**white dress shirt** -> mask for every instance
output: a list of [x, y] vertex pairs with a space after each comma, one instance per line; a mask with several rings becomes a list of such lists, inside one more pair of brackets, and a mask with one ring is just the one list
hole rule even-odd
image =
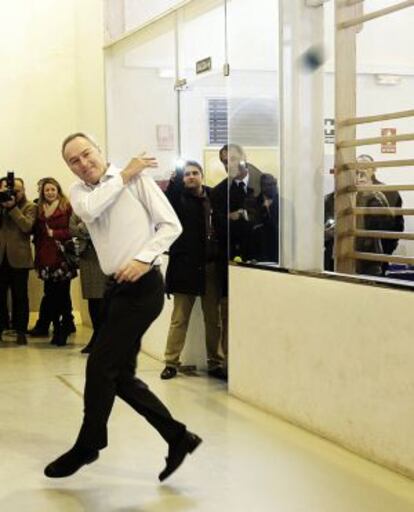
[[242, 182], [244, 183], [245, 188], [245, 192], [247, 192], [248, 185], [249, 179], [249, 173], [247, 170], [247, 173], [245, 177], [242, 180], [238, 179], [235, 178], [234, 180], [237, 186], [239, 186], [239, 183]]
[[141, 173], [124, 185], [119, 169], [111, 164], [97, 185], [90, 185], [80, 181], [74, 183], [70, 189], [70, 201], [75, 212], [87, 226], [103, 272], [107, 275], [114, 274], [133, 259], [157, 265], [161, 263], [159, 256], [166, 251], [182, 231], [181, 225], [172, 207], [162, 191], [151, 177]]

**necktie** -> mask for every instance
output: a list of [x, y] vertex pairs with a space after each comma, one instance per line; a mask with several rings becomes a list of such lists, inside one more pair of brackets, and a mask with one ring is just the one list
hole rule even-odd
[[238, 184], [238, 187], [240, 191], [244, 194], [246, 194], [245, 183], [242, 181], [241, 180]]

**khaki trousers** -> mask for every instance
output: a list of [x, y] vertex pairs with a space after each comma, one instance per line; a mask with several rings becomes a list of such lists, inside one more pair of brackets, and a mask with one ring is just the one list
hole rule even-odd
[[[208, 368], [212, 369], [222, 364], [223, 359], [219, 352], [219, 347], [221, 335], [221, 329], [220, 310], [219, 305], [220, 301], [217, 276], [214, 262], [206, 265], [206, 293], [201, 298], [202, 309], [205, 324], [207, 359]], [[180, 356], [185, 344], [185, 341], [192, 310], [195, 302], [196, 296], [187, 294], [174, 293], [174, 304], [165, 352], [165, 361], [167, 366], [178, 367], [180, 364]]]

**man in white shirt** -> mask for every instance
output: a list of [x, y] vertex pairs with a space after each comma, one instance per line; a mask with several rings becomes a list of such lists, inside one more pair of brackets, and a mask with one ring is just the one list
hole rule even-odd
[[84, 420], [77, 439], [72, 448], [45, 468], [45, 475], [52, 478], [70, 476], [81, 467], [94, 461], [99, 457], [99, 450], [107, 447], [107, 422], [116, 396], [121, 398], [152, 425], [169, 445], [166, 468], [158, 475], [161, 482], [174, 472], [188, 454], [193, 452], [201, 442], [200, 438], [186, 429], [185, 425], [175, 420], [166, 408], [143, 381], [135, 377], [136, 361], [143, 335], [162, 310], [164, 299], [163, 279], [159, 270], [160, 256], [180, 234], [182, 230], [178, 219], [163, 193], [151, 178], [141, 173], [145, 168], [152, 168], [158, 165], [154, 158], [143, 155], [133, 158], [123, 170], [107, 164], [98, 146], [90, 137], [82, 133], [76, 133], [67, 137], [62, 144], [62, 155], [68, 166], [81, 179], [70, 188], [70, 199], [75, 213], [85, 222], [96, 250], [102, 270], [111, 278], [106, 292], [103, 323], [87, 363], [84, 399]]

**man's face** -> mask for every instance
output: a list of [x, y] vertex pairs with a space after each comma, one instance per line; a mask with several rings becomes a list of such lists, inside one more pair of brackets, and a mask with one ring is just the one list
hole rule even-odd
[[242, 179], [246, 176], [247, 172], [245, 159], [244, 155], [240, 153], [236, 148], [230, 148], [228, 152], [228, 172], [230, 177], [233, 178]]
[[276, 181], [274, 177], [269, 175], [263, 175], [261, 182], [261, 185], [262, 191], [267, 197], [273, 196], [276, 190]]
[[91, 142], [83, 137], [76, 137], [66, 145], [63, 155], [67, 164], [74, 174], [75, 174], [86, 183], [90, 184], [94, 184], [98, 183], [100, 179], [106, 171], [107, 165], [103, 156], [99, 149]]
[[202, 174], [198, 168], [191, 165], [189, 165], [184, 168], [183, 177], [184, 187], [188, 189], [198, 189], [202, 186], [202, 182], [203, 178]]
[[221, 161], [226, 170], [227, 173], [228, 171], [228, 152], [226, 149], [222, 149], [219, 154], [220, 161]]
[[[20, 180], [16, 179], [14, 184], [14, 188], [16, 203], [18, 203], [23, 199], [25, 194], [25, 190], [23, 184]], [[8, 181], [4, 180], [0, 183], [0, 191], [6, 191], [7, 189], [7, 182]]]
[[18, 203], [24, 198], [25, 192], [24, 186], [22, 182], [20, 180], [16, 179], [15, 182], [14, 190], [16, 194], [16, 203]]

